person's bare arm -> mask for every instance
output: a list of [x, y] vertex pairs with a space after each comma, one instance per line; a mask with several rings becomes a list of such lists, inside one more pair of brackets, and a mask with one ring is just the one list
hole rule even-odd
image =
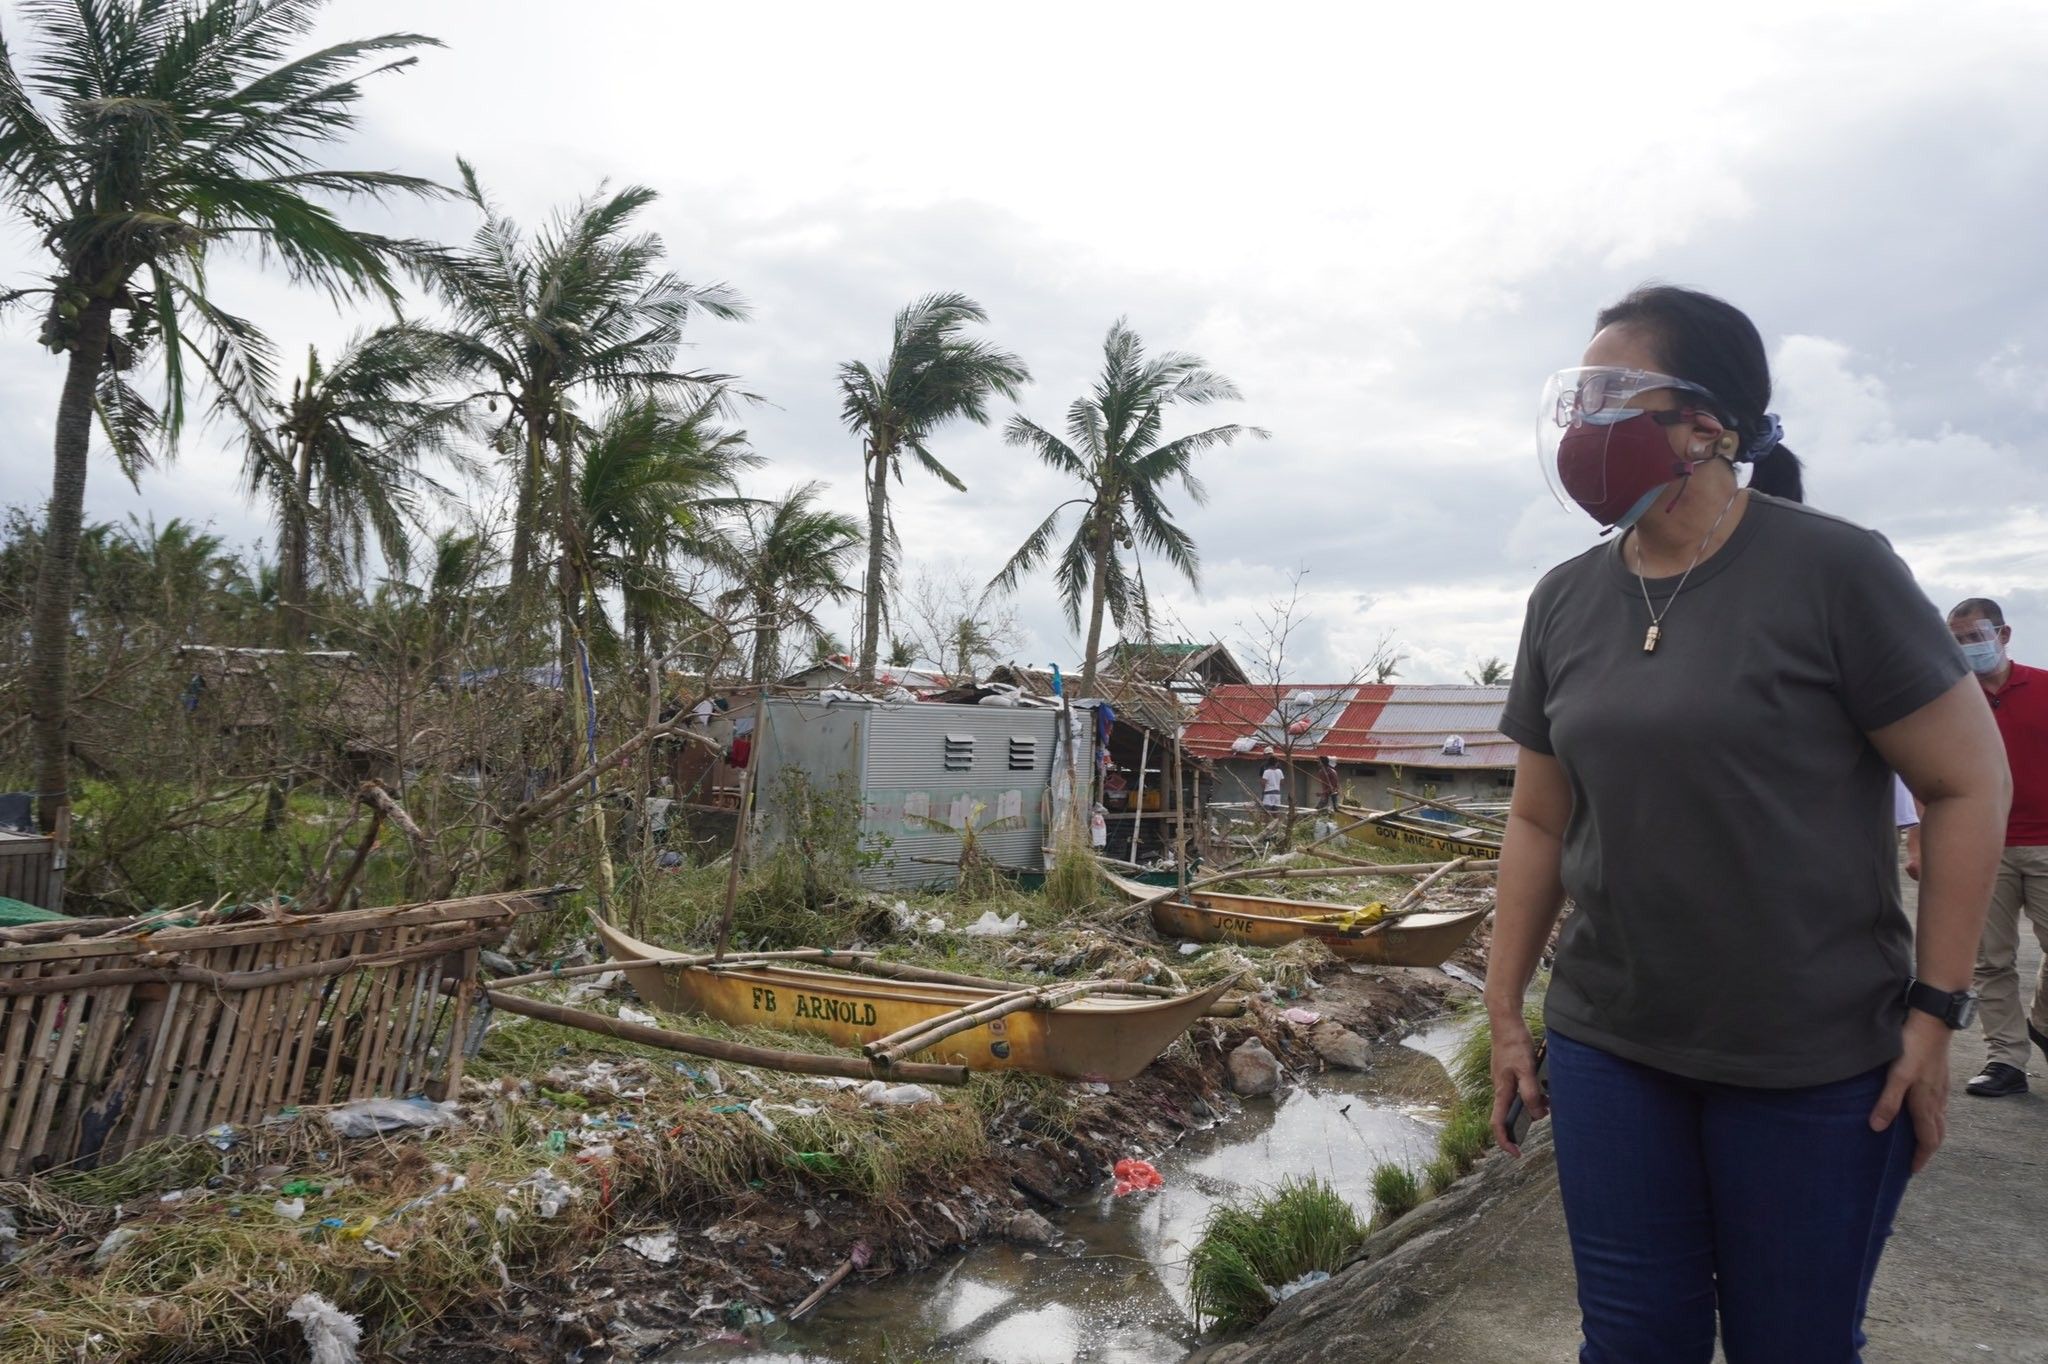
[[[1966, 676], [1946, 693], [1914, 713], [1869, 735], [1871, 742], [1902, 779], [1923, 810], [1919, 834], [1920, 887], [1916, 934], [1916, 976], [1939, 990], [1954, 991], [1968, 987], [2001, 853], [2010, 797], [2010, 779], [2004, 747], [1978, 682]], [[1903, 1049], [1870, 1120], [1874, 1129], [1888, 1129], [1903, 1103], [1911, 1113], [1918, 1145], [1913, 1169], [1921, 1170], [1945, 1138], [1951, 1031], [1939, 1020], [1919, 1010], [1908, 1010]]]
[[1569, 784], [1556, 758], [1523, 747], [1518, 755], [1515, 785], [1499, 867], [1496, 910], [1484, 999], [1491, 1029], [1494, 1096], [1492, 1123], [1496, 1142], [1511, 1154], [1520, 1154], [1504, 1123], [1512, 1097], [1518, 1092], [1532, 1117], [1543, 1117], [1548, 1107], [1536, 1078], [1532, 1037], [1523, 1016], [1524, 998], [1564, 899], [1561, 871], [1562, 841], [1573, 803]]
[[1910, 878], [1916, 881], [1920, 878], [1921, 858], [1921, 842], [1920, 825], [1916, 823], [1907, 827], [1905, 838], [1906, 855], [1905, 870]]

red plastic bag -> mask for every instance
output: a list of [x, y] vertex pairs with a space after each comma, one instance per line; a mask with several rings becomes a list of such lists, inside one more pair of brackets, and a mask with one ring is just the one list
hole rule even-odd
[[1133, 1192], [1163, 1188], [1163, 1179], [1155, 1167], [1147, 1161], [1127, 1158], [1116, 1162], [1112, 1170], [1115, 1178], [1114, 1196], [1121, 1196]]

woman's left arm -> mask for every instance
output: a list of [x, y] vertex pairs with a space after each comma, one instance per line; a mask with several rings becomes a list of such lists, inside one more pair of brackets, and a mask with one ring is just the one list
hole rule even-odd
[[[2003, 744], [1977, 679], [1967, 675], [1930, 703], [1902, 719], [1871, 732], [1868, 737], [1922, 805], [1919, 907], [1915, 934], [1917, 978], [1940, 990], [1955, 991], [1968, 987], [2001, 853], [2010, 796], [2010, 778]], [[1911, 1114], [1917, 1141], [1913, 1170], [1920, 1171], [1944, 1141], [1951, 1031], [1943, 1022], [1919, 1010], [1907, 1010], [1903, 1048], [1870, 1119], [1873, 1130], [1888, 1129], [1903, 1104]]]

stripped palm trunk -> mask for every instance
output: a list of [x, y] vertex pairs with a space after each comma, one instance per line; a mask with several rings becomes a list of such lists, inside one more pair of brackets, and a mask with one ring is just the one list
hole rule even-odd
[[31, 733], [40, 829], [64, 843], [69, 833], [69, 670], [72, 629], [71, 618], [96, 389], [112, 332], [112, 300], [95, 297], [82, 308], [70, 350], [55, 426], [52, 492], [46, 521], [43, 560], [34, 598], [30, 674]]

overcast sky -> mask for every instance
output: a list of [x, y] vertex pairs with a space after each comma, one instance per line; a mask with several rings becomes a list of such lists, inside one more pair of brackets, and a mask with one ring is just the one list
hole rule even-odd
[[[604, 0], [342, 0], [323, 38], [417, 28], [447, 43], [409, 72], [370, 83], [362, 137], [332, 160], [452, 179], [462, 153], [505, 207], [530, 224], [607, 178], [660, 191], [649, 218], [685, 279], [728, 282], [752, 302], [752, 321], [694, 325], [692, 364], [738, 374], [767, 401], [744, 419], [768, 467], [749, 490], [767, 495], [813, 477], [857, 510], [860, 447], [838, 424], [835, 365], [883, 353], [893, 311], [927, 290], [962, 290], [990, 309], [990, 334], [1034, 369], [1020, 409], [1052, 425], [1094, 374], [1106, 328], [1123, 315], [1153, 347], [1193, 350], [1240, 384], [1246, 401], [1176, 419], [1257, 423], [1273, 437], [1207, 459], [1208, 507], [1179, 506], [1205, 558], [1199, 596], [1155, 566], [1147, 578], [1188, 632], [1234, 642], [1299, 571], [1306, 615], [1288, 670], [1297, 681], [1347, 677], [1383, 636], [1400, 642], [1404, 680], [1458, 680], [1487, 655], [1512, 655], [1526, 592], [1544, 569], [1592, 541], [1594, 524], [1550, 500], [1534, 458], [1535, 398], [1549, 372], [1577, 362], [1595, 311], [1646, 278], [1706, 287], [1751, 312], [1770, 345], [1788, 444], [1806, 458], [1811, 502], [1887, 532], [1938, 604], [1981, 593], [2006, 601], [2020, 658], [2048, 662], [2048, 251], [2048, 6], [2036, 3], [1430, 5], [676, 5]], [[960, 427], [933, 442], [969, 492], [911, 474], [897, 511], [910, 561], [960, 561], [984, 580], [1068, 489], [989, 430]], [[236, 458], [203, 433], [138, 493], [96, 459], [87, 515], [188, 517], [245, 542], [269, 532], [236, 492]], [[60, 365], [33, 344], [34, 318], [16, 313], [0, 338], [1, 503], [42, 502]], [[289, 353], [336, 343], [361, 322], [246, 265], [221, 264], [216, 283]], [[1078, 661], [1049, 582], [1021, 592], [1022, 659]], [[457, 206], [354, 213], [365, 224], [461, 241], [474, 224]], [[18, 225], [0, 239], [0, 278], [17, 284], [40, 264]], [[10, 4], [1, 22], [20, 59], [25, 27]]]

